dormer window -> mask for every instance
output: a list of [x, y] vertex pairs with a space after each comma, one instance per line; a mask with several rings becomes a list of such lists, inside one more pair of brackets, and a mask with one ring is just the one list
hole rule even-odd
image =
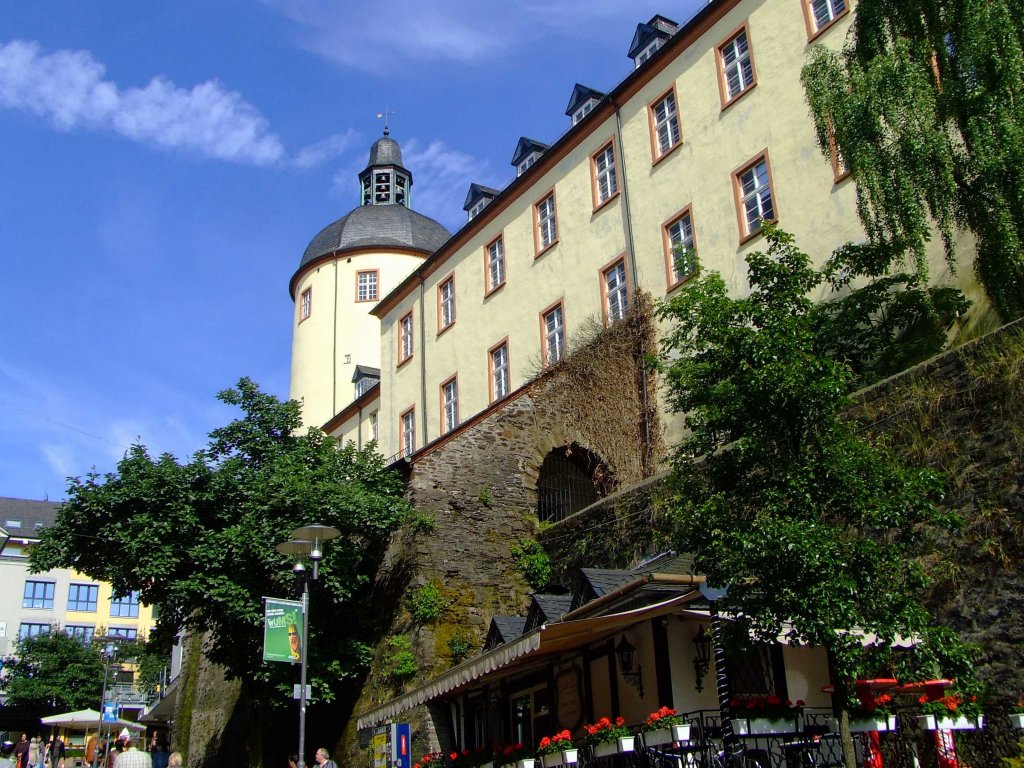
[[534, 152], [529, 155], [518, 165], [517, 172], [517, 176], [523, 175], [540, 157], [540, 152]]
[[481, 213], [486, 205], [488, 201], [485, 199], [481, 199], [469, 210], [468, 215], [468, 219], [471, 220]]
[[376, 368], [371, 368], [367, 366], [357, 365], [356, 370], [353, 376], [353, 380], [355, 387], [355, 397], [358, 399], [372, 388], [380, 382], [380, 370]]
[[572, 123], [574, 125], [581, 121], [585, 116], [591, 112], [597, 103], [597, 99], [590, 99], [584, 103], [581, 107], [574, 112], [572, 116]]
[[662, 40], [656, 39], [635, 58], [635, 68], [638, 68], [652, 56], [662, 45]]

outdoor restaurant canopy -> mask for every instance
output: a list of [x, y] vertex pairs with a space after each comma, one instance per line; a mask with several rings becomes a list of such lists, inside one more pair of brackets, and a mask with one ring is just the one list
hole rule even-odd
[[[46, 726], [63, 727], [72, 730], [79, 730], [86, 731], [94, 729], [100, 724], [100, 712], [93, 709], [85, 709], [76, 711], [52, 715], [41, 718], [41, 723]], [[123, 727], [138, 731], [145, 731], [146, 725], [120, 718], [113, 722], [107, 722], [103, 724], [109, 726]]]

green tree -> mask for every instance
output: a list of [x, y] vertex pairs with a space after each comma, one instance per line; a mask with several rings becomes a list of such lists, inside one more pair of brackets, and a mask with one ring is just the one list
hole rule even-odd
[[26, 706], [42, 712], [54, 713], [98, 707], [102, 693], [104, 663], [97, 648], [86, 644], [54, 627], [49, 633], [18, 639], [14, 654], [3, 659], [0, 674], [0, 685], [6, 692], [6, 704], [13, 706]]
[[973, 264], [979, 280], [1005, 321], [1024, 313], [1024, 23], [1017, 0], [859, 0], [847, 46], [841, 54], [815, 45], [801, 76], [815, 121], [819, 145], [827, 152], [833, 140], [857, 182], [858, 211], [874, 250], [870, 260], [877, 275], [909, 255], [921, 283], [927, 284], [926, 247], [935, 229], [941, 236], [950, 265], [955, 264], [954, 228], [971, 231], [978, 242]]
[[310, 587], [320, 620], [311, 623], [310, 678], [319, 700], [330, 700], [339, 681], [364, 671], [368, 653], [360, 634], [361, 598], [388, 536], [408, 515], [400, 478], [385, 468], [382, 457], [370, 449], [357, 450], [351, 443], [343, 447], [316, 428], [301, 430], [300, 405], [262, 393], [254, 382], [245, 379], [217, 396], [223, 403], [240, 408], [243, 416], [212, 432], [209, 444], [184, 464], [167, 454], [153, 459], [143, 446], [133, 446], [113, 473], [70, 480], [68, 500], [29, 557], [33, 571], [72, 567], [94, 579], [109, 581], [118, 595], [138, 589], [141, 601], [156, 608], [159, 617], [150, 641], [166, 646], [180, 629], [207, 634], [206, 655], [223, 667], [228, 678], [239, 678], [249, 723], [249, 765], [261, 764], [259, 706], [288, 699], [273, 691], [295, 683], [295, 672], [289, 665], [262, 663], [262, 596], [288, 594], [293, 588], [290, 564], [274, 549], [295, 527], [316, 522], [339, 528], [343, 536], [324, 547], [320, 580]]
[[[694, 553], [696, 567], [712, 584], [729, 586], [728, 606], [735, 614], [733, 642], [772, 642], [783, 634], [795, 643], [826, 647], [837, 681], [851, 681], [866, 672], [932, 673], [938, 663], [946, 674], [968, 677], [969, 655], [948, 631], [935, 628], [921, 602], [927, 578], [916, 556], [928, 526], [949, 526], [955, 519], [937, 507], [943, 483], [934, 472], [903, 465], [896, 456], [859, 438], [840, 414], [848, 406], [849, 368], [823, 354], [819, 332], [829, 308], [814, 304], [807, 298], [824, 280], [785, 232], [766, 226], [767, 253], [754, 253], [747, 258], [751, 290], [747, 298], [731, 298], [719, 274], [700, 275], [659, 308], [660, 317], [670, 323], [660, 358], [672, 407], [683, 414], [690, 432], [674, 449], [672, 509], [677, 519], [674, 536], [678, 549]], [[898, 635], [919, 639], [907, 657], [896, 658], [891, 645]], [[874, 633], [879, 642], [864, 650], [859, 632]]]

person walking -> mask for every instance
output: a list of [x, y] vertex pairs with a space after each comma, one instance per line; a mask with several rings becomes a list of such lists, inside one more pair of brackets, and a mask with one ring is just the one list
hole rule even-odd
[[115, 760], [114, 768], [152, 768], [152, 761], [149, 753], [137, 749], [134, 738], [135, 737], [129, 736], [123, 739], [124, 750]]
[[41, 740], [34, 737], [32, 737], [29, 743], [28, 760], [28, 765], [32, 768], [38, 768], [42, 761], [42, 757], [43, 753], [41, 747]]
[[63, 739], [54, 736], [51, 740], [46, 749], [46, 758], [50, 768], [65, 768], [66, 748]]
[[315, 757], [315, 761], [320, 768], [337, 768], [336, 763], [330, 757], [326, 748], [321, 747], [317, 751]]
[[30, 743], [26, 734], [22, 733], [14, 749], [14, 753], [16, 760], [17, 768], [29, 768], [29, 757]]

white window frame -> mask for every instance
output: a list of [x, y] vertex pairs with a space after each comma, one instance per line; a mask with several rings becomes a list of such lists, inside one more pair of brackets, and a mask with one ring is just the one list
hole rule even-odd
[[490, 350], [490, 358], [492, 393], [492, 402], [502, 398], [510, 393], [510, 374], [508, 344], [504, 342]]
[[483, 210], [486, 205], [488, 201], [486, 198], [482, 198], [482, 199], [472, 206], [468, 213], [468, 220], [471, 220], [477, 216]]
[[400, 415], [401, 425], [401, 437], [402, 445], [401, 456], [408, 456], [415, 452], [415, 408], [411, 408]]
[[572, 115], [572, 124], [575, 125], [581, 121], [584, 117], [592, 111], [597, 102], [594, 98], [590, 98], [581, 105]]
[[678, 110], [674, 91], [672, 89], [651, 107], [654, 126], [655, 139], [658, 157], [663, 156], [681, 142], [681, 136], [678, 115]]
[[379, 416], [378, 411], [372, 411], [369, 416], [369, 421], [371, 436], [371, 440], [376, 441], [378, 440]]
[[459, 422], [458, 411], [458, 380], [456, 376], [441, 384], [442, 414], [442, 434], [447, 434], [456, 428]]
[[748, 34], [745, 26], [719, 48], [724, 90], [727, 103], [732, 101], [753, 86], [755, 78]]
[[537, 227], [538, 249], [542, 251], [555, 243], [558, 237], [557, 226], [557, 215], [554, 191], [552, 190], [534, 206], [537, 220]]
[[357, 301], [363, 302], [368, 301], [376, 301], [378, 296], [378, 274], [377, 270], [365, 270], [357, 272]]
[[447, 278], [438, 285], [438, 315], [439, 331], [444, 330], [454, 324], [456, 317], [456, 311], [455, 300], [456, 300], [454, 275]]
[[504, 284], [505, 280], [505, 261], [503, 240], [503, 236], [499, 236], [486, 246], [487, 256], [487, 268], [488, 292], [492, 291]]
[[677, 251], [680, 247], [684, 250], [695, 250], [692, 212], [688, 209], [666, 226], [669, 267], [671, 280], [670, 285], [676, 285], [694, 274], [692, 269], [688, 269], [684, 272], [680, 271]]
[[[808, 0], [808, 8], [815, 32], [821, 31], [847, 10], [847, 5], [845, 0]], [[823, 10], [824, 18], [820, 15]]]
[[301, 293], [300, 300], [300, 321], [307, 319], [311, 316], [312, 288], [308, 287]]
[[604, 297], [606, 322], [610, 325], [622, 319], [628, 310], [628, 283], [625, 264], [626, 260], [622, 259], [602, 271], [602, 280]]
[[660, 48], [664, 41], [659, 38], [655, 38], [640, 54], [638, 54], [635, 60], [635, 68], [639, 68], [644, 63]]
[[618, 193], [614, 143], [610, 142], [607, 146], [598, 152], [592, 159], [597, 201], [597, 205], [601, 205]]
[[559, 303], [547, 311], [543, 315], [544, 341], [544, 357], [546, 366], [558, 363], [565, 355], [565, 326], [563, 305]]
[[770, 172], [767, 158], [764, 154], [737, 174], [738, 189], [746, 235], [751, 235], [761, 230], [761, 220], [772, 220], [776, 218]]
[[399, 319], [399, 363], [402, 363], [409, 359], [413, 356], [414, 348], [414, 335], [413, 316], [411, 311]]
[[540, 155], [537, 151], [532, 152], [520, 162], [517, 168], [517, 177], [522, 175], [539, 159]]

